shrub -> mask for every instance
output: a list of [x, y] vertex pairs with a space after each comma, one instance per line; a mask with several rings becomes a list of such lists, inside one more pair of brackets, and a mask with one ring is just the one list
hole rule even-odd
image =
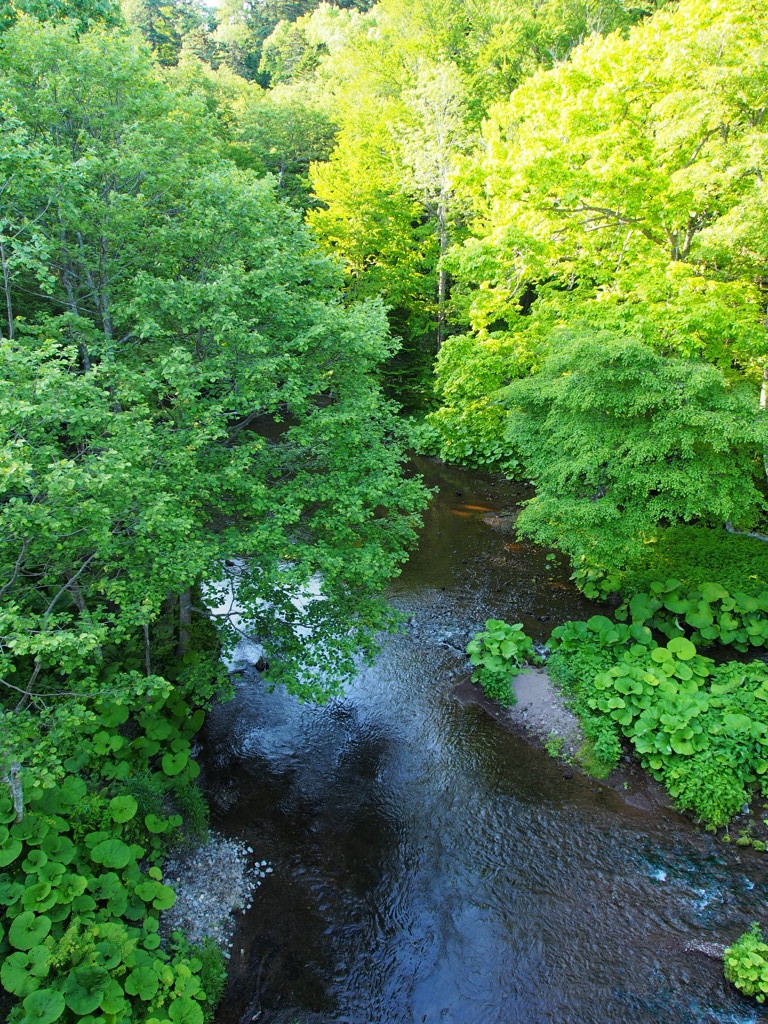
[[726, 949], [724, 960], [724, 973], [727, 980], [734, 984], [737, 989], [747, 996], [754, 996], [759, 1003], [764, 1002], [768, 989], [768, 945], [764, 942], [762, 933], [756, 921], [732, 946]]
[[679, 635], [663, 647], [656, 645], [645, 625], [616, 623], [597, 615], [585, 623], [567, 623], [552, 632], [550, 671], [560, 682], [594, 744], [594, 754], [614, 763], [618, 759], [622, 735], [631, 742], [644, 767], [664, 784], [681, 809], [689, 810], [711, 827], [724, 826], [740, 809], [757, 783], [764, 794], [768, 791], [768, 730], [764, 710], [768, 696], [768, 668], [763, 662], [717, 664], [699, 654], [691, 640]]
[[485, 624], [485, 631], [478, 633], [466, 648], [475, 669], [471, 681], [479, 683], [487, 695], [506, 707], [512, 706], [516, 700], [511, 684], [512, 680], [528, 662], [536, 663], [540, 660], [536, 654], [531, 638], [526, 635], [521, 624], [508, 624], [502, 620], [488, 619]]

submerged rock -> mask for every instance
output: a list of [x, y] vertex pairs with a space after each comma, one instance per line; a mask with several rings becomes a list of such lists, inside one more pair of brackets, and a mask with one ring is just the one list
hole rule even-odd
[[718, 943], [694, 940], [686, 942], [684, 948], [686, 952], [695, 952], [716, 960], [723, 960], [727, 946]]

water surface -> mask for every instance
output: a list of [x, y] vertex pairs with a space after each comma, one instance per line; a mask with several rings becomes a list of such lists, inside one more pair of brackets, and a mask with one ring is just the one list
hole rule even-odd
[[234, 701], [213, 713], [206, 731], [205, 773], [217, 829], [245, 840], [276, 868], [260, 889], [235, 938], [228, 995], [217, 1017], [219, 1024], [580, 1024], [705, 1024], [767, 1020], [723, 981], [719, 964], [683, 949], [687, 940], [731, 941], [763, 914], [766, 874], [760, 855], [724, 845], [669, 809], [642, 810], [602, 784], [569, 775], [549, 757], [503, 727], [479, 705], [460, 702], [453, 690], [468, 670], [462, 648], [489, 616], [523, 622], [535, 639], [544, 640], [556, 623], [595, 611], [567, 582], [567, 570], [541, 550], [517, 543], [508, 525], [522, 490], [493, 478], [423, 462], [420, 469], [442, 490], [429, 509], [419, 548], [391, 589], [392, 601], [410, 617], [407, 632], [388, 641], [375, 666], [364, 671], [345, 695], [324, 708], [303, 706], [281, 693], [266, 694], [256, 673], [243, 677]]

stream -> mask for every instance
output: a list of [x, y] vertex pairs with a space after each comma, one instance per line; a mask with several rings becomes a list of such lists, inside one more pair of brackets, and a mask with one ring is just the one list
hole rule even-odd
[[523, 489], [500, 479], [420, 460], [419, 471], [440, 490], [426, 514], [420, 545], [390, 590], [391, 600], [410, 618], [405, 632], [388, 640], [374, 667], [364, 669], [346, 693], [322, 708], [300, 704], [280, 691], [267, 695], [255, 670], [243, 674], [233, 701], [214, 710], [204, 731], [204, 778], [217, 832], [242, 839], [274, 867], [238, 924], [230, 966], [230, 982], [216, 1024], [587, 1024], [705, 1024], [768, 1021], [768, 1015], [725, 983], [719, 963], [684, 949], [686, 941], [732, 941], [756, 919], [764, 923], [768, 855], [726, 845], [639, 791], [624, 792], [573, 773], [496, 720], [480, 703], [458, 699], [456, 687], [467, 675], [466, 643], [490, 616], [521, 622], [538, 643], [560, 622], [598, 611], [571, 586], [565, 565], [533, 546], [516, 542], [511, 526]]

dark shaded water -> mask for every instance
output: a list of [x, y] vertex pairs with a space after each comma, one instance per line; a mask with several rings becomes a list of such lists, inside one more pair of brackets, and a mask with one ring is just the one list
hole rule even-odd
[[467, 669], [461, 649], [489, 615], [522, 622], [540, 640], [559, 622], [594, 611], [567, 583], [567, 574], [537, 549], [516, 544], [503, 519], [486, 520], [512, 508], [519, 492], [490, 478], [424, 463], [429, 482], [441, 484], [441, 493], [431, 506], [419, 549], [392, 590], [393, 600], [412, 617], [407, 634], [391, 639], [377, 664], [363, 674], [345, 696], [323, 709], [302, 706], [281, 694], [265, 695], [256, 675], [243, 681], [234, 702], [217, 710], [208, 724], [206, 776], [219, 831], [242, 838], [274, 866], [236, 934], [229, 991], [217, 1021], [274, 1024], [688, 1024], [765, 1019], [723, 982], [719, 965], [682, 948], [689, 939], [729, 941], [763, 914], [766, 874], [760, 855], [724, 846], [671, 811], [635, 809], [605, 785], [565, 775], [555, 762], [503, 728], [478, 705], [462, 706], [452, 691]]

